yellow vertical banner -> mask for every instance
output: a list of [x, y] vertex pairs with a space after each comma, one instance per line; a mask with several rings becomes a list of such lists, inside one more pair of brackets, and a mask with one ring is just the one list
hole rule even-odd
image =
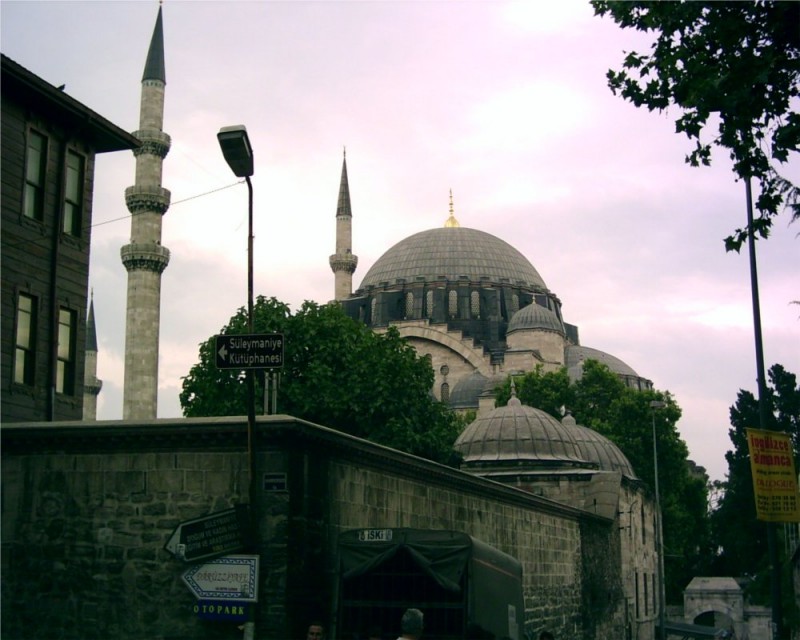
[[800, 497], [794, 463], [790, 434], [746, 428], [756, 505], [757, 519], [770, 522], [800, 522]]

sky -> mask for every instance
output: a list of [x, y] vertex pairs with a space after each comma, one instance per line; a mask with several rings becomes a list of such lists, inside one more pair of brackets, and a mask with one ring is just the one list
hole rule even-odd
[[[254, 287], [256, 295], [273, 296], [297, 309], [305, 299], [325, 303], [334, 297], [334, 279], [327, 260], [335, 250], [335, 216], [343, 152], [345, 147], [353, 212], [353, 251], [359, 260], [353, 288], [388, 248], [413, 233], [444, 225], [452, 188], [455, 214], [461, 225], [486, 231], [510, 243], [527, 257], [561, 301], [565, 321], [579, 326], [582, 344], [615, 355], [676, 399], [684, 413], [677, 426], [691, 457], [715, 479], [725, 479], [730, 407], [741, 388], [756, 392], [756, 368], [748, 255], [725, 252], [723, 238], [746, 223], [744, 185], [734, 179], [726, 151], [715, 149], [711, 168], [691, 168], [683, 162], [693, 143], [674, 131], [675, 112], [647, 112], [613, 96], [606, 84], [606, 70], [619, 67], [626, 51], [647, 51], [651, 38], [595, 16], [587, 2], [425, 1], [165, 1], [163, 7], [167, 87], [163, 130], [173, 138], [161, 184], [172, 192], [172, 205], [163, 218], [162, 242], [172, 253], [162, 283], [158, 418], [179, 417], [181, 380], [198, 360], [198, 345], [219, 331], [247, 300], [247, 187], [233, 176], [219, 150], [215, 134], [223, 126], [245, 124], [254, 150]], [[45, 2], [4, 0], [0, 5], [1, 52], [127, 131], [138, 129], [142, 72], [159, 5], [154, 1]], [[134, 184], [135, 160], [129, 151], [98, 155], [95, 174], [90, 275], [98, 334], [99, 420], [122, 418], [126, 274], [118, 253], [131, 234], [123, 189]], [[757, 243], [759, 291], [766, 367], [778, 363], [800, 375], [800, 273], [800, 223], [790, 226], [788, 212], [777, 218], [770, 240]], [[782, 170], [787, 178], [800, 182], [800, 162], [796, 156]]]

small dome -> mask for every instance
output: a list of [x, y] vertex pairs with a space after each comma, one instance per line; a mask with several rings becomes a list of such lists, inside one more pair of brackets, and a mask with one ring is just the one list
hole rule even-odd
[[465, 467], [493, 464], [541, 463], [548, 467], [561, 467], [565, 466], [580, 467], [588, 466], [578, 444], [569, 429], [544, 411], [522, 405], [517, 397], [513, 395], [506, 406], [497, 408], [479, 417], [466, 427], [454, 444], [456, 451], [462, 454]]
[[495, 389], [503, 385], [511, 374], [507, 373], [497, 373], [490, 376], [485, 382], [480, 396], [495, 396]]
[[603, 435], [589, 428], [577, 424], [574, 418], [568, 414], [562, 420], [563, 425], [569, 428], [581, 451], [584, 458], [589, 461], [597, 464], [601, 470], [620, 472], [623, 476], [633, 479], [637, 477], [628, 459], [616, 445]]
[[465, 377], [458, 381], [450, 393], [450, 407], [454, 409], [477, 409], [479, 405], [479, 398], [487, 382], [487, 378], [476, 369], [470, 375]]
[[507, 334], [521, 330], [530, 330], [541, 329], [554, 331], [565, 336], [565, 330], [562, 322], [559, 318], [556, 313], [549, 309], [536, 303], [532, 303], [522, 308], [513, 315], [508, 325]]
[[580, 369], [584, 360], [595, 360], [607, 366], [611, 371], [620, 375], [638, 378], [639, 376], [631, 367], [616, 357], [602, 351], [588, 347], [573, 345], [569, 345], [565, 350], [565, 365], [572, 380], [580, 379]]

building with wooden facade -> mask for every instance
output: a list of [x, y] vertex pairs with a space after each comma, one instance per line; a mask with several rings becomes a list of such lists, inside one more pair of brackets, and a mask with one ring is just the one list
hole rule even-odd
[[95, 154], [138, 148], [138, 139], [4, 55], [2, 59], [2, 329], [0, 360], [2, 422], [71, 420], [82, 418], [84, 390], [84, 359], [88, 297], [88, 282]]

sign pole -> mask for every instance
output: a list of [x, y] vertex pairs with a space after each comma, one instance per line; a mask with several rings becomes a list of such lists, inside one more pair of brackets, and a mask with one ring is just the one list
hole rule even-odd
[[[247, 379], [248, 416], [247, 425], [247, 447], [249, 480], [250, 528], [253, 550], [257, 555], [259, 538], [258, 533], [258, 522], [256, 502], [256, 478], [254, 448], [255, 428], [255, 372], [252, 368], [246, 371]], [[254, 331], [254, 312], [253, 275], [253, 247], [254, 243], [253, 226], [253, 189], [250, 176], [245, 176], [248, 189], [248, 330], [251, 335]], [[244, 640], [254, 640], [256, 611], [254, 606], [250, 618], [245, 624], [244, 633]]]

